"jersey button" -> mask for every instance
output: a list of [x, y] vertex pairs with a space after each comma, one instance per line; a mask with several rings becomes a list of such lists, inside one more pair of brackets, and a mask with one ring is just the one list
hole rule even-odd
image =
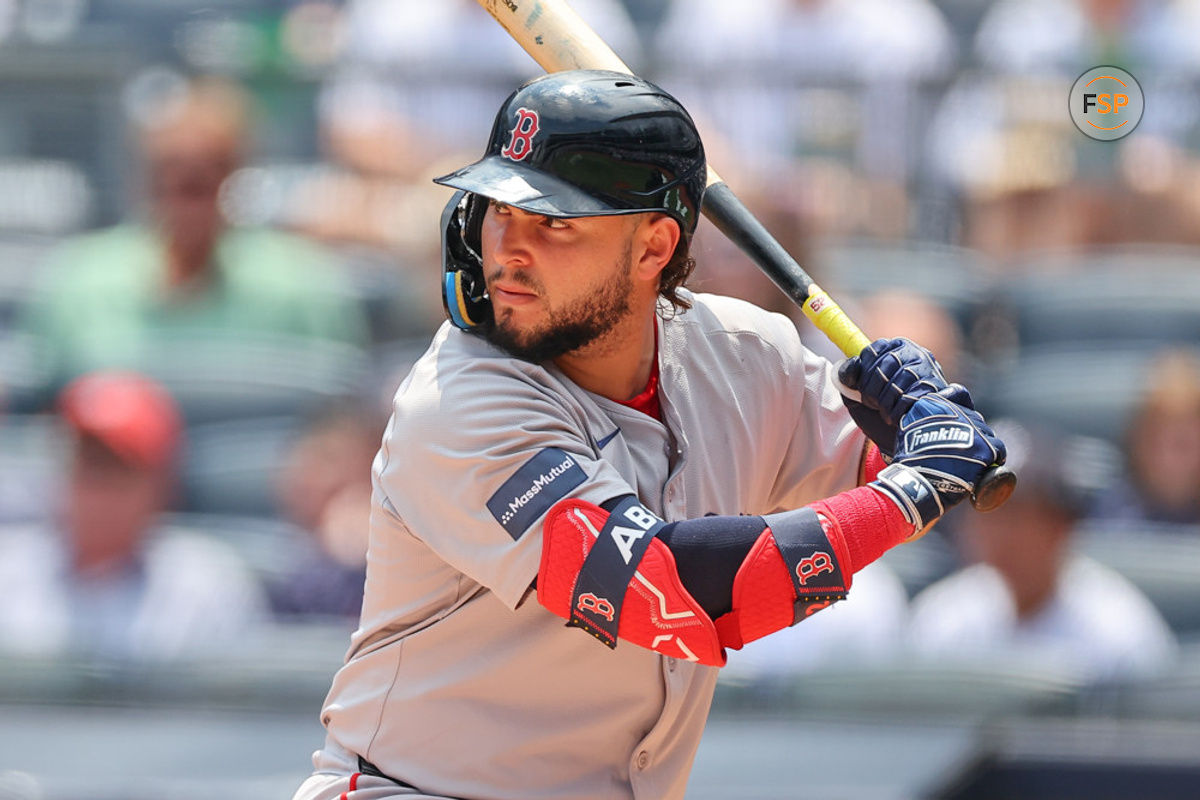
[[675, 672], [677, 665], [677, 659], [673, 657], [669, 657], [667, 660], [667, 667], [670, 672]]
[[637, 755], [636, 762], [636, 767], [640, 770], [644, 770], [648, 767], [650, 759], [649, 755], [647, 751], [642, 751]]

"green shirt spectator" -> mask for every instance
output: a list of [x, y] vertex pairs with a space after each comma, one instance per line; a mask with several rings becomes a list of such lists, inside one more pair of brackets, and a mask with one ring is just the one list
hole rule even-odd
[[352, 295], [341, 286], [333, 262], [325, 263], [317, 247], [279, 231], [230, 226], [221, 209], [221, 187], [245, 160], [253, 115], [249, 97], [236, 84], [206, 77], [188, 82], [134, 119], [138, 165], [144, 177], [143, 217], [139, 221], [88, 234], [65, 243], [49, 265], [30, 309], [26, 327], [40, 350], [44, 381], [51, 392], [79, 373], [99, 368], [124, 367], [152, 374], [177, 392], [181, 382], [201, 383], [200, 394], [225, 391], [231, 403], [263, 387], [278, 387], [280, 369], [316, 383], [321, 359], [340, 365], [353, 361], [357, 346], [368, 343], [365, 316]]
[[156, 348], [176, 342], [225, 340], [235, 342], [271, 337], [308, 337], [362, 346], [367, 332], [363, 315], [317, 247], [287, 234], [263, 229], [225, 228], [212, 251], [211, 268], [180, 283], [169, 282], [164, 243], [153, 228], [130, 224], [88, 234], [66, 243], [52, 259], [30, 310], [28, 329], [39, 339], [53, 383], [60, 384], [72, 376], [99, 367], [145, 368], [152, 366]]

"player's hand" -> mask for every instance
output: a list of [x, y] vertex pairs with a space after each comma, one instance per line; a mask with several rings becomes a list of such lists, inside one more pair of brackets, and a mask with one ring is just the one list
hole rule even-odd
[[857, 356], [848, 359], [839, 366], [838, 375], [844, 403], [855, 422], [889, 460], [894, 456], [900, 421], [920, 396], [938, 392], [960, 406], [973, 409], [972, 398], [963, 386], [946, 382], [940, 366], [930, 351], [905, 338], [875, 340]]
[[924, 535], [947, 510], [969, 496], [985, 471], [993, 465], [1003, 464], [1006, 458], [1005, 446], [975, 410], [958, 405], [939, 392], [918, 398], [901, 420], [893, 463], [881, 471], [869, 485], [892, 500], [913, 526], [912, 540]]
[[982, 475], [990, 466], [1005, 464], [1007, 449], [977, 411], [962, 406], [939, 394], [929, 394], [916, 400], [901, 421], [894, 462], [916, 470], [928, 481], [938, 496], [944, 509], [948, 509], [970, 495]]

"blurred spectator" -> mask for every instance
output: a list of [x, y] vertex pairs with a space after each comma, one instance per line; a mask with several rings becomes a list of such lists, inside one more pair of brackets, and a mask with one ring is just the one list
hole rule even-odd
[[[437, 215], [448, 198], [446, 190], [431, 183], [430, 178], [456, 166], [466, 153], [473, 157], [486, 146], [479, 132], [490, 130], [495, 110], [515, 85], [543, 71], [473, 0], [440, 0], [434, 3], [407, 4], [386, 0], [349, 0], [345, 9], [345, 35], [339, 59], [318, 100], [319, 123], [330, 160], [339, 168], [309, 187], [311, 212], [304, 228], [324, 238], [382, 246], [422, 266], [437, 255], [436, 227], [428, 224], [429, 215]], [[641, 59], [637, 32], [620, 0], [574, 0], [570, 5], [636, 70]], [[437, 293], [431, 295], [433, 309], [439, 306]]]
[[[806, 319], [800, 310], [744, 252], [709, 221], [702, 217], [694, 234], [690, 251], [696, 259], [696, 267], [687, 285], [695, 291], [733, 296], [753, 303], [765, 309], [788, 316], [802, 325]], [[800, 217], [770, 200], [739, 190], [739, 197], [792, 257], [800, 264], [810, 264], [811, 234]]]
[[915, 653], [945, 661], [975, 662], [1003, 661], [1028, 667], [1060, 670], [1086, 683], [1146, 677], [1170, 665], [1177, 648], [1173, 633], [1148, 599], [1123, 577], [1072, 549], [1072, 534], [1090, 493], [1086, 448], [1046, 430], [1037, 430], [1000, 419], [994, 426], [1009, 447], [1008, 463], [1021, 478], [1009, 502], [987, 514], [971, 513], [960, 519], [968, 553], [977, 563], [924, 589], [913, 602], [910, 636]]
[[[1194, 43], [1200, 32], [1200, 3], [1191, 0], [1004, 0], [991, 6], [979, 25], [972, 51], [980, 71], [961, 75], [947, 94], [930, 127], [927, 144], [932, 174], [963, 199], [962, 242], [999, 257], [1017, 256], [1033, 250], [1132, 241], [1195, 242], [1199, 210], [1194, 187], [1200, 164], [1189, 151], [1198, 118], [1194, 103], [1195, 81], [1200, 74], [1200, 57]], [[1107, 63], [1131, 71], [1148, 99], [1135, 135], [1116, 142], [1096, 142], [1079, 133], [1064, 110], [1071, 83], [1087, 69]]]
[[977, 58], [987, 69], [1009, 73], [1059, 73], [1073, 78], [1094, 65], [1107, 64], [1178, 74], [1200, 71], [1200, 54], [1194, 46], [1196, 33], [1200, 31], [1200, 5], [1191, 0], [1000, 0], [991, 7], [980, 23], [975, 44]]
[[659, 28], [654, 49], [659, 58], [653, 74], [696, 115], [711, 161], [740, 188], [759, 184], [765, 198], [799, 211], [818, 233], [864, 233], [886, 236], [904, 235], [908, 226], [907, 189], [918, 130], [924, 123], [921, 95], [923, 84], [949, 78], [955, 50], [951, 32], [937, 8], [926, 0], [751, 0], [733, 4], [722, 0], [675, 0]]
[[159, 519], [174, 485], [181, 434], [180, 418], [172, 400], [160, 386], [134, 373], [105, 372], [88, 374], [71, 383], [60, 396], [59, 413], [69, 444], [66, 485], [56, 516], [43, 524], [8, 528], [0, 537], [0, 580], [8, 599], [0, 608], [0, 649], [23, 654], [51, 655], [70, 654], [119, 660], [166, 659], [199, 654], [213, 655], [238, 645], [266, 615], [265, 596], [237, 555], [214, 540], [164, 530]]
[[957, 323], [946, 309], [924, 296], [906, 289], [893, 288], [882, 290], [860, 300], [857, 318], [863, 331], [872, 339], [884, 337], [905, 337], [930, 350], [937, 359], [948, 381], [968, 383], [968, 378], [964, 374], [962, 336]]
[[220, 340], [235, 342], [262, 336], [312, 337], [360, 344], [366, 335], [361, 313], [317, 250], [295, 238], [270, 230], [228, 227], [221, 212], [221, 185], [244, 158], [252, 112], [243, 93], [233, 84], [200, 78], [138, 119], [137, 146], [146, 171], [146, 218], [78, 238], [62, 247], [50, 264], [29, 315], [28, 327], [39, 337], [57, 385], [82, 372], [101, 367], [151, 368], [174, 345], [186, 354], [186, 343]]
[[290, 448], [280, 474], [277, 490], [282, 515], [312, 536], [310, 545], [285, 574], [278, 577], [269, 588], [274, 612], [283, 617], [338, 617], [358, 619], [363, 595], [371, 492], [371, 468], [382, 434], [382, 424], [376, 425], [375, 415], [358, 403], [348, 402], [330, 408], [314, 418]]
[[[330, 148], [338, 160], [368, 172], [383, 173], [409, 179], [421, 177], [436, 159], [483, 151], [484, 144], [476, 132], [490, 130], [494, 110], [516, 83], [540, 74], [542, 70], [473, 0], [452, 0], [402, 7], [390, 0], [350, 0], [347, 5], [345, 39], [334, 75], [322, 94], [320, 113]], [[571, 5], [635, 69], [640, 59], [637, 33], [620, 0], [577, 0]]]
[[1143, 520], [1147, 522], [1200, 525], [1200, 359], [1193, 351], [1171, 350], [1161, 354], [1150, 363], [1146, 374], [1152, 377], [1125, 434], [1126, 476], [1099, 494], [1088, 515], [1101, 520]]

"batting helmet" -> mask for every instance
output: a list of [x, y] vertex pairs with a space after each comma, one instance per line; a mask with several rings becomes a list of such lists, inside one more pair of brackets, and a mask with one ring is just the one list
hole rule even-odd
[[677, 221], [686, 240], [695, 229], [707, 176], [703, 146], [691, 117], [677, 100], [650, 82], [621, 72], [578, 70], [551, 74], [529, 81], [507, 98], [497, 115], [484, 158], [434, 181], [460, 190], [443, 212], [443, 298], [450, 320], [459, 328], [470, 329], [486, 321], [489, 311], [480, 256], [479, 232], [487, 198], [534, 213], [558, 218], [662, 211]]

